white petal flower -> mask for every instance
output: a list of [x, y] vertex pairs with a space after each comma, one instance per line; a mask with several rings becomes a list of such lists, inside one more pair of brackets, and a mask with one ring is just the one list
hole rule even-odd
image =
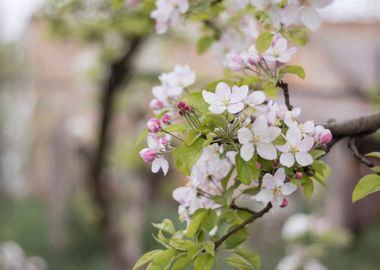
[[265, 94], [261, 91], [255, 91], [249, 95], [246, 100], [246, 104], [247, 104], [251, 107], [256, 109], [258, 105], [262, 104], [265, 100]]
[[265, 116], [261, 115], [262, 116], [257, 117], [253, 124], [251, 129], [244, 127], [238, 130], [238, 140], [242, 145], [240, 153], [242, 159], [249, 161], [253, 157], [256, 146], [257, 148], [258, 155], [265, 159], [270, 160], [276, 159], [277, 155], [277, 151], [272, 142], [278, 137], [281, 132], [280, 128], [274, 127], [269, 127]]
[[281, 63], [286, 63], [290, 61], [293, 54], [295, 54], [297, 50], [295, 47], [287, 49], [287, 41], [285, 38], [281, 37], [276, 41], [274, 41], [272, 45], [268, 50], [264, 52], [263, 57], [266, 61], [271, 62], [275, 62], [277, 61]]
[[210, 105], [209, 110], [215, 114], [221, 114], [226, 110], [231, 113], [234, 114], [241, 112], [244, 109], [244, 105], [243, 101], [246, 97], [249, 91], [248, 86], [240, 86], [242, 87], [234, 86], [232, 88], [232, 92], [230, 87], [224, 82], [220, 82], [216, 88], [215, 93], [210, 92], [205, 90], [202, 91], [202, 95], [205, 101]]
[[270, 173], [265, 174], [263, 178], [262, 189], [256, 196], [256, 200], [265, 203], [263, 204], [268, 204], [270, 201], [274, 205], [279, 206], [282, 204], [284, 197], [289, 195], [295, 192], [298, 187], [294, 184], [289, 182], [285, 183], [286, 174], [285, 173], [285, 169], [281, 168], [276, 171], [274, 175], [268, 174]]
[[307, 166], [313, 163], [313, 157], [308, 153], [314, 145], [314, 139], [307, 135], [304, 139], [298, 127], [293, 126], [288, 129], [286, 136], [286, 143], [283, 145], [278, 145], [277, 148], [282, 153], [280, 156], [280, 163], [287, 167], [292, 167], [296, 160], [299, 165], [303, 166]]

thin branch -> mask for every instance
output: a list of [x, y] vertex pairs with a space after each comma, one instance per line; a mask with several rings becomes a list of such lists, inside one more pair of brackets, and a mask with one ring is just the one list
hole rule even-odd
[[290, 111], [294, 108], [293, 107], [290, 103], [290, 96], [289, 91], [288, 84], [281, 80], [280, 80], [277, 85], [279, 87], [283, 90], [283, 93], [286, 106], [289, 111]]
[[270, 202], [264, 209], [256, 213], [255, 213], [249, 218], [240, 224], [236, 226], [229, 232], [220, 238], [216, 241], [215, 242], [215, 250], [225, 241], [234, 234], [238, 232], [246, 226], [251, 223], [265, 215], [272, 207], [272, 205]]
[[354, 157], [358, 160], [365, 165], [370, 168], [374, 167], [374, 164], [368, 160], [365, 156], [360, 153], [357, 147], [356, 142], [356, 138], [351, 136], [348, 142], [348, 146], [352, 152]]

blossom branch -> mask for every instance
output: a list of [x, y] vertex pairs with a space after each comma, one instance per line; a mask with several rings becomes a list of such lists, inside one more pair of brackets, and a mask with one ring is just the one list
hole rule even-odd
[[258, 212], [253, 214], [250, 218], [246, 219], [245, 221], [240, 224], [236, 226], [229, 232], [220, 238], [216, 241], [215, 242], [215, 250], [225, 241], [234, 234], [241, 230], [242, 229], [249, 224], [262, 217], [272, 208], [272, 204], [271, 203], [267, 203], [269, 204], [262, 210]]

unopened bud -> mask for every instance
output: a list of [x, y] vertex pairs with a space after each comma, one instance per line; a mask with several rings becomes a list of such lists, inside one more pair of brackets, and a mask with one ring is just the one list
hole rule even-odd
[[287, 207], [288, 203], [288, 200], [284, 198], [280, 206], [282, 208], [283, 208]]
[[156, 99], [154, 99], [150, 102], [149, 107], [153, 110], [161, 110], [163, 108], [163, 104], [160, 100]]
[[303, 175], [303, 173], [302, 172], [298, 172], [295, 174], [295, 178], [298, 180], [302, 179]]
[[148, 127], [149, 132], [156, 133], [160, 131], [161, 129], [161, 124], [159, 119], [155, 118], [151, 118], [148, 122], [147, 125], [147, 129]]
[[148, 148], [144, 148], [146, 149], [141, 150], [139, 153], [142, 159], [146, 162], [150, 162], [154, 161], [157, 155], [156, 154], [155, 150]]
[[172, 117], [168, 114], [164, 114], [166, 115], [163, 115], [161, 119], [164, 124], [168, 124], [170, 122], [171, 118]]

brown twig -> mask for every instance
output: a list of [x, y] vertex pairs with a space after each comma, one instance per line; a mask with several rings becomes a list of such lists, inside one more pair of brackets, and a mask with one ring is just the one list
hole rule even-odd
[[241, 230], [242, 229], [249, 224], [260, 218], [266, 214], [272, 208], [272, 204], [270, 202], [264, 209], [256, 213], [252, 214], [252, 216], [240, 224], [236, 226], [229, 232], [220, 238], [216, 241], [215, 242], [215, 250], [225, 241], [234, 234]]
[[277, 86], [281, 88], [283, 90], [284, 100], [287, 108], [290, 112], [293, 108], [293, 107], [290, 103], [290, 96], [289, 91], [288, 84], [281, 80], [277, 83]]
[[374, 167], [374, 164], [368, 160], [365, 156], [360, 153], [357, 147], [356, 142], [356, 138], [354, 137], [350, 137], [348, 142], [348, 146], [352, 152], [354, 157], [359, 161], [365, 165], [370, 168]]

